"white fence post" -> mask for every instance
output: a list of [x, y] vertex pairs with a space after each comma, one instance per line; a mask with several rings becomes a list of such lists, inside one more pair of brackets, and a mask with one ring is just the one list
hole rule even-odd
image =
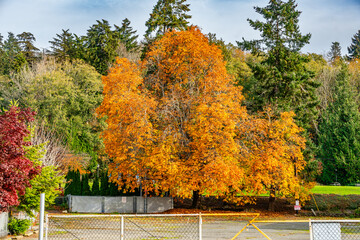
[[42, 240], [43, 240], [44, 232], [44, 220], [45, 204], [45, 193], [41, 193], [40, 196], [40, 211], [39, 228], [39, 238], [37, 239]]
[[124, 216], [121, 216], [121, 240], [124, 240]]
[[199, 240], [202, 240], [202, 220], [201, 211], [199, 214]]
[[311, 221], [313, 220], [309, 219], [309, 228], [310, 232], [309, 230], [310, 234], [310, 240], [313, 240], [313, 233]]

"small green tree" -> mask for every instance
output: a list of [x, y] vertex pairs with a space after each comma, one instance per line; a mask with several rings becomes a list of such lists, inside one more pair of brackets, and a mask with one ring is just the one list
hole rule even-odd
[[[32, 210], [39, 211], [40, 205], [39, 197], [41, 193], [45, 193], [45, 206], [47, 207], [55, 203], [55, 199], [61, 192], [59, 189], [60, 184], [63, 182], [64, 178], [60, 173], [60, 172], [56, 170], [54, 166], [43, 166], [41, 172], [37, 175], [30, 181], [31, 187], [26, 188], [25, 195], [20, 197], [20, 204], [17, 208], [20, 210], [24, 211], [31, 216], [33, 216]], [[45, 154], [45, 147], [46, 143], [43, 144], [27, 146], [25, 149], [26, 151], [26, 156], [33, 162], [35, 166], [42, 166], [42, 159]]]
[[58, 197], [61, 192], [59, 188], [60, 184], [63, 182], [64, 178], [53, 166], [47, 166], [42, 168], [41, 174], [37, 175], [35, 178], [30, 181], [31, 185], [31, 188], [27, 188], [25, 195], [20, 198], [20, 204], [17, 208], [24, 211], [31, 216], [33, 216], [32, 210], [39, 211], [40, 205], [39, 197], [41, 193], [45, 193], [45, 207], [49, 207], [55, 203], [55, 198]]

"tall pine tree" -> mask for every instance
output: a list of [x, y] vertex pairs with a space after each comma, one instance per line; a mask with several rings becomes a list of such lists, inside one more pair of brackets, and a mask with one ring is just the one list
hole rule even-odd
[[24, 32], [22, 33], [17, 35], [19, 46], [21, 47], [22, 53], [23, 53], [25, 57], [27, 62], [31, 63], [35, 61], [37, 57], [37, 52], [38, 54], [39, 49], [34, 46], [34, 41], [35, 43], [36, 39], [32, 33], [28, 32]]
[[7, 39], [4, 41], [3, 46], [4, 55], [2, 56], [4, 57], [3, 62], [3, 67], [2, 65], [3, 73], [1, 74], [8, 75], [12, 72], [18, 72], [23, 66], [27, 64], [27, 63], [26, 59], [22, 51], [18, 38], [11, 32], [9, 32], [8, 35]]
[[331, 48], [329, 54], [328, 52], [328, 57], [331, 62], [335, 62], [335, 61], [340, 59], [341, 57], [341, 47], [339, 42], [332, 42]]
[[75, 55], [76, 49], [76, 42], [72, 33], [69, 32], [69, 29], [65, 30], [63, 29], [61, 34], [56, 34], [56, 37], [52, 39], [54, 40], [49, 42], [51, 45], [52, 53], [55, 57], [62, 61], [75, 58], [76, 54]]
[[327, 184], [337, 181], [342, 184], [346, 184], [360, 180], [360, 158], [360, 114], [355, 100], [355, 93], [351, 87], [349, 81], [349, 76], [347, 66], [343, 65], [341, 70], [336, 79], [333, 95], [333, 100], [322, 115], [321, 120], [318, 127], [319, 131], [318, 140], [318, 158], [323, 162], [323, 171], [318, 181]]
[[309, 61], [306, 57], [300, 54], [300, 50], [305, 44], [309, 43], [310, 34], [302, 35], [299, 30], [298, 21], [301, 12], [296, 9], [297, 5], [294, 0], [290, 0], [286, 2], [279, 0], [271, 0], [265, 8], [255, 7], [256, 12], [264, 16], [265, 22], [248, 20], [251, 26], [256, 30], [261, 32], [262, 39], [249, 41], [238, 42], [238, 45], [244, 49], [249, 50], [258, 55], [263, 55], [264, 60], [259, 63], [249, 64], [254, 74], [252, 88], [249, 92], [250, 99], [249, 106], [251, 110], [262, 110], [264, 106], [269, 105], [277, 106], [279, 111], [288, 111], [293, 110], [297, 114], [298, 124], [305, 129], [309, 129], [316, 118], [317, 113], [316, 108], [318, 101], [315, 94], [315, 90], [320, 85], [312, 80], [313, 73], [305, 68], [305, 63]]
[[358, 30], [358, 32], [353, 36], [351, 45], [348, 47], [349, 59], [353, 59], [358, 58], [360, 57], [360, 30]]
[[[294, 111], [297, 125], [305, 129], [304, 133], [307, 137], [307, 149], [304, 153], [309, 162], [313, 157], [314, 148], [313, 143], [309, 136], [314, 134], [315, 124], [318, 114], [317, 107], [319, 103], [316, 94], [316, 89], [321, 85], [313, 79], [314, 73], [306, 68], [306, 63], [310, 61], [308, 56], [301, 54], [300, 49], [308, 43], [312, 34], [301, 35], [298, 23], [301, 12], [297, 10], [297, 5], [295, 0], [270, 0], [266, 7], [254, 7], [255, 11], [263, 16], [264, 22], [257, 20], [255, 21], [248, 19], [251, 27], [260, 32], [262, 39], [256, 40], [237, 42], [239, 47], [246, 50], [251, 50], [252, 53], [263, 58], [261, 62], [252, 62], [248, 63], [253, 73], [252, 79], [247, 82], [249, 82], [245, 93], [248, 97], [246, 101], [248, 109], [254, 112], [261, 111], [267, 106], [271, 106], [275, 112]], [[308, 164], [308, 169], [305, 169], [306, 177], [312, 178], [316, 171], [317, 164]]]
[[97, 71], [102, 75], [106, 75], [109, 65], [111, 65], [117, 55], [116, 50], [119, 43], [119, 40], [111, 29], [108, 21], [102, 19], [101, 21], [97, 20], [97, 24], [92, 25], [88, 31], [86, 37], [84, 37], [84, 46], [86, 50], [86, 60], [90, 65], [94, 66]]
[[152, 37], [156, 37], [160, 35], [163, 35], [166, 31], [174, 29], [179, 30], [185, 30], [190, 22], [186, 21], [192, 17], [187, 13], [190, 11], [189, 4], [185, 4], [186, 0], [158, 0], [157, 4], [154, 7], [149, 19], [145, 24], [147, 28], [145, 35], [145, 39], [151, 39]]
[[138, 35], [135, 35], [137, 31], [135, 30], [130, 26], [131, 22], [126, 18], [122, 21], [122, 23], [121, 27], [115, 25], [115, 34], [117, 34], [120, 40], [125, 46], [126, 50], [130, 52], [139, 50], [139, 46], [137, 41], [138, 37]]

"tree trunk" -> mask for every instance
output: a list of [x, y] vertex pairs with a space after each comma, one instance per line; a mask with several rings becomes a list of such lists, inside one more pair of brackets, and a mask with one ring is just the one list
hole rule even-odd
[[198, 206], [199, 200], [200, 194], [199, 196], [199, 191], [193, 191], [193, 197], [192, 208], [197, 208]]
[[274, 210], [275, 212], [275, 194], [276, 192], [274, 187], [271, 187], [270, 191], [270, 195], [269, 200], [268, 210], [273, 212]]

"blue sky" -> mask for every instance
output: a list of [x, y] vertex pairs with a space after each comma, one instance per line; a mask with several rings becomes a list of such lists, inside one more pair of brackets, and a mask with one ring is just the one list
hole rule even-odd
[[[35, 45], [40, 48], [48, 48], [50, 40], [64, 29], [70, 29], [70, 32], [80, 35], [85, 34], [87, 29], [99, 19], [104, 19], [109, 21], [111, 25], [115, 24], [120, 25], [123, 18], [128, 18], [131, 22], [134, 29], [138, 31], [141, 39], [146, 29], [144, 25], [157, 0], [0, 0], [0, 33], [6, 38], [9, 31], [18, 34], [25, 31], [33, 33], [37, 40]], [[340, 42], [343, 54], [347, 54], [347, 48], [351, 43], [351, 39], [360, 28], [360, 0], [297, 0], [298, 8], [302, 13], [300, 19], [300, 27], [302, 34], [311, 33], [312, 37], [309, 45], [303, 48], [301, 52], [313, 52], [324, 55], [330, 48], [332, 42], [336, 41]], [[200, 27], [204, 33], [212, 32], [226, 41], [234, 43], [244, 37], [247, 40], [259, 38], [259, 33], [251, 28], [246, 19], [261, 19], [261, 16], [254, 11], [253, 6], [258, 6], [262, 7], [267, 5], [268, 0], [187, 0], [190, 5], [192, 18], [189, 22]]]

